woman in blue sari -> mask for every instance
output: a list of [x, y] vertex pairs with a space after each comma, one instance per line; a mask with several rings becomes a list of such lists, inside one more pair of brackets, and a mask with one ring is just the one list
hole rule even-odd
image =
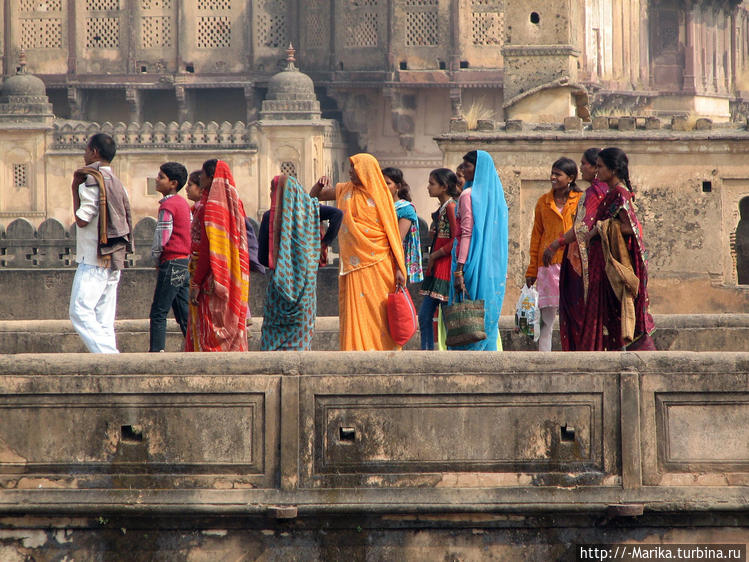
[[464, 156], [463, 171], [466, 181], [458, 203], [459, 232], [453, 252], [453, 282], [450, 295], [450, 304], [454, 303], [458, 295], [464, 291], [467, 299], [484, 301], [484, 326], [487, 338], [481, 341], [450, 349], [495, 351], [502, 349], [498, 328], [499, 319], [505, 292], [508, 256], [508, 210], [502, 185], [491, 157], [486, 151], [470, 151]]

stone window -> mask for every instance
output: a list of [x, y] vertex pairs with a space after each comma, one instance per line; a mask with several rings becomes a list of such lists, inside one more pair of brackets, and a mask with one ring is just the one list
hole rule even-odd
[[158, 9], [167, 9], [167, 10], [172, 8], [172, 0], [141, 0], [141, 9], [145, 10]]
[[504, 24], [504, 19], [503, 14], [499, 13], [483, 12], [473, 13], [472, 24], [472, 34], [473, 44], [477, 46], [500, 46], [503, 44]]
[[286, 0], [268, 0], [260, 2], [256, 14], [256, 32], [259, 46], [275, 49], [287, 46], [288, 44], [287, 13], [287, 4]]
[[28, 179], [28, 164], [22, 163], [18, 163], [13, 165], [13, 183], [14, 187], [18, 189], [23, 188], [29, 188]]
[[228, 16], [200, 16], [197, 22], [197, 47], [210, 49], [231, 47], [231, 22]]
[[494, 46], [498, 47], [502, 45], [504, 41], [504, 9], [503, 2], [496, 0], [471, 0], [471, 33], [473, 46]]
[[62, 48], [63, 44], [62, 21], [60, 18], [20, 18], [21, 36], [21, 48], [26, 49], [57, 49]]
[[307, 38], [307, 48], [320, 48], [324, 46], [327, 34], [327, 26], [325, 25], [323, 15], [320, 13], [311, 13], [308, 15]]
[[172, 20], [170, 16], [145, 16], [141, 18], [141, 29], [140, 31], [142, 48], [149, 48], [172, 47]]
[[260, 45], [272, 48], [278, 48], [284, 46], [286, 42], [287, 33], [286, 26], [286, 19], [285, 15], [281, 15], [259, 14], [257, 22], [258, 22], [259, 39]]
[[120, 0], [86, 0], [86, 9], [90, 11], [120, 11]]
[[92, 17], [86, 19], [86, 48], [119, 48], [119, 39], [120, 25], [119, 18], [115, 17]]
[[231, 10], [231, 0], [197, 0], [197, 8], [200, 10], [208, 10], [212, 11], [223, 10]]
[[[410, 0], [406, 5], [417, 6], [414, 8], [410, 8], [406, 14], [406, 45], [411, 46], [433, 46], [439, 44], [438, 8], [437, 0]], [[429, 9], [424, 9], [425, 5]]]
[[[345, 46], [357, 48], [370, 48], [378, 46], [378, 29], [379, 25], [377, 12], [371, 11], [351, 12], [347, 10], [346, 17], [346, 33]], [[357, 4], [357, 0], [353, 0], [354, 4]], [[368, 0], [361, 0], [362, 3]]]
[[60, 12], [62, 9], [62, 0], [20, 0], [19, 5], [19, 10], [22, 12]]
[[285, 175], [290, 176], [297, 178], [296, 165], [293, 161], [283, 161], [280, 166], [280, 172]]

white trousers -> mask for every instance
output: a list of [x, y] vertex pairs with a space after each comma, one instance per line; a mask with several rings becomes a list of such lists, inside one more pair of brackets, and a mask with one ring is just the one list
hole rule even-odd
[[80, 263], [77, 268], [72, 287], [69, 309], [70, 320], [89, 351], [93, 353], [119, 353], [116, 342], [114, 328], [114, 323], [116, 311], [117, 291], [121, 271]]
[[553, 306], [551, 307], [544, 307], [540, 309], [541, 315], [540, 338], [539, 336], [538, 347], [539, 351], [551, 351], [552, 343], [553, 326], [558, 307]]

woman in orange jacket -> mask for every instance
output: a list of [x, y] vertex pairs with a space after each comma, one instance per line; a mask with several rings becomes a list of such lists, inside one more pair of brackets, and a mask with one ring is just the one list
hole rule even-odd
[[563, 157], [553, 163], [551, 173], [551, 190], [539, 198], [535, 208], [534, 222], [530, 246], [530, 263], [525, 274], [527, 287], [537, 283], [538, 296], [538, 304], [541, 314], [541, 331], [539, 341], [539, 351], [551, 351], [551, 344], [553, 323], [559, 306], [559, 279], [563, 250], [557, 251], [549, 265], [543, 265], [543, 253], [550, 243], [569, 230], [572, 226], [581, 192], [575, 184], [578, 171], [574, 161]]

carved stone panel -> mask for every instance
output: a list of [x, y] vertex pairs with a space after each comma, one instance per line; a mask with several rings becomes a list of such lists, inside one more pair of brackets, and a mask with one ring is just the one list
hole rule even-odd
[[[0, 400], [0, 483], [13, 473], [40, 474], [79, 474], [82, 481], [86, 475], [147, 474], [189, 474], [193, 475], [222, 474], [261, 475], [265, 470], [265, 394], [248, 392], [225, 394], [62, 394], [29, 396], [6, 394]], [[117, 487], [116, 481], [109, 482]]]
[[300, 445], [301, 487], [361, 486], [376, 487], [429, 485], [438, 487], [453, 478], [475, 485], [546, 485], [568, 479], [582, 485], [615, 481], [619, 470], [615, 425], [618, 414], [618, 394], [616, 377], [606, 379], [588, 375], [531, 377], [499, 372], [492, 376], [428, 375], [404, 376], [393, 372], [386, 381], [352, 375], [323, 377], [303, 380], [300, 390], [301, 424], [309, 429]]
[[[560, 395], [513, 396], [498, 394], [476, 396], [444, 396], [419, 395], [404, 397], [373, 396], [369, 397], [323, 396], [317, 397], [315, 423], [316, 450], [315, 469], [317, 473], [366, 472], [492, 471], [501, 468], [532, 471], [558, 469], [563, 465], [602, 469], [600, 434], [602, 396], [594, 394], [568, 396]], [[597, 443], [591, 443], [592, 434], [598, 437]]]
[[656, 393], [657, 424], [660, 438], [659, 462], [666, 470], [675, 472], [714, 470], [749, 469], [749, 439], [746, 431], [737, 431], [737, 428], [749, 428], [749, 392], [726, 396], [721, 394], [707, 395], [700, 393], [660, 393]]
[[684, 485], [722, 486], [749, 485], [749, 441], [746, 428], [749, 424], [749, 380], [745, 373], [726, 373], [683, 370], [680, 374], [660, 375], [654, 373], [641, 376], [643, 483], [647, 485], [679, 486]]

